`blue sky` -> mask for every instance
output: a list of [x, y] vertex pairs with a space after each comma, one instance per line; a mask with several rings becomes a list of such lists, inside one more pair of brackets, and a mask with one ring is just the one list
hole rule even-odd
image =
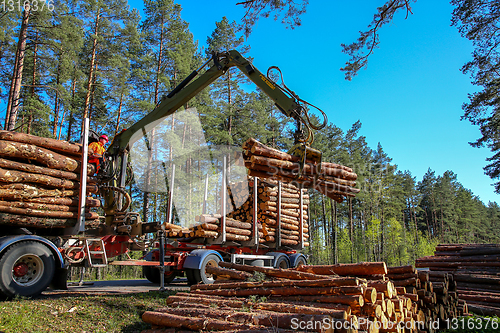
[[[459, 118], [463, 113], [461, 106], [467, 99], [467, 94], [478, 89], [470, 84], [470, 78], [460, 72], [461, 66], [471, 58], [472, 43], [460, 36], [456, 28], [450, 25], [452, 6], [445, 1], [419, 0], [412, 5], [413, 14], [406, 19], [402, 11], [391, 24], [383, 27], [380, 32], [380, 47], [370, 57], [368, 67], [351, 81], [346, 81], [340, 69], [349, 58], [341, 52], [340, 44], [353, 42], [358, 36], [358, 31], [364, 30], [371, 21], [377, 6], [385, 1], [361, 0], [342, 1], [334, 0], [310, 0], [307, 12], [302, 18], [302, 25], [292, 31], [271, 18], [260, 20], [246, 43], [251, 47], [248, 55], [254, 59], [254, 65], [264, 73], [272, 65], [279, 65], [284, 75], [285, 83], [303, 99], [323, 109], [331, 122], [346, 132], [358, 118], [362, 123], [360, 134], [365, 136], [370, 147], [376, 149], [378, 141], [400, 170], [409, 170], [419, 181], [429, 167], [441, 176], [447, 169], [455, 172], [460, 182], [484, 202], [498, 201], [499, 197], [494, 193], [491, 179], [484, 174], [485, 159], [491, 154], [487, 148], [473, 148], [467, 143], [477, 139], [480, 134], [478, 128]], [[189, 28], [200, 46], [204, 46], [208, 37], [215, 28], [215, 23], [225, 16], [231, 21], [239, 21], [245, 12], [231, 0], [214, 2], [203, 0], [176, 0], [183, 8], [182, 17], [190, 24]], [[129, 0], [131, 7], [142, 10], [142, 0]]]

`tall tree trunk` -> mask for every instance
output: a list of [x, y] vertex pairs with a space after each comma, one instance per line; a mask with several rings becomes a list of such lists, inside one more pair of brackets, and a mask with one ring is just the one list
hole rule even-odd
[[381, 260], [384, 261], [386, 260], [385, 253], [385, 222], [384, 217], [385, 219], [383, 205], [381, 208], [381, 243], [380, 241], [381, 247]]
[[[418, 233], [418, 225], [415, 208], [416, 208], [413, 200], [412, 198], [413, 216], [415, 228], [415, 244], [416, 244], [415, 248], [418, 249], [419, 240]], [[415, 259], [419, 257], [419, 255], [420, 254], [416, 253]]]
[[22, 82], [22, 77], [23, 71], [27, 37], [27, 33], [30, 11], [31, 9], [29, 3], [24, 9], [17, 50], [11, 86], [7, 108], [6, 115], [5, 130], [13, 130], [15, 127], [16, 120], [20, 102], [20, 93]]
[[[155, 106], [158, 105], [159, 99], [159, 89], [161, 72], [163, 61], [163, 53], [164, 31], [164, 17], [162, 14], [161, 20], [161, 24], [160, 43], [159, 47], [156, 74], [154, 96], [154, 100]], [[150, 150], [148, 156], [148, 161], [146, 175], [145, 179], [146, 185], [145, 190], [143, 194], [143, 215], [144, 221], [148, 221], [149, 217], [149, 188], [151, 166], [153, 157], [153, 152], [154, 151]], [[152, 149], [155, 132], [154, 128], [151, 134], [150, 145], [151, 145], [150, 149]], [[171, 192], [173, 189], [173, 185], [170, 188]], [[167, 222], [172, 223], [172, 220]]]
[[89, 69], [89, 73], [87, 86], [87, 90], [85, 99], [84, 108], [83, 118], [87, 118], [89, 115], [91, 95], [92, 93], [92, 84], [94, 81], [94, 69], [96, 60], [97, 48], [97, 38], [99, 30], [99, 26], [101, 13], [101, 8], [99, 8], [97, 14], [95, 21], [94, 32], [94, 38], [92, 48], [91, 60]]
[[325, 196], [322, 195], [321, 197], [322, 211], [322, 216], [323, 234], [324, 234], [323, 237], [325, 241], [325, 248], [328, 248], [328, 235], [327, 226], [326, 213]]
[[354, 227], [353, 214], [352, 199], [350, 196], [348, 200], [349, 212], [349, 235], [351, 244], [350, 255], [351, 262], [354, 262]]
[[337, 230], [338, 225], [337, 212], [337, 202], [331, 199], [330, 198], [331, 208], [332, 232], [333, 257], [333, 263], [336, 264], [338, 263], [338, 253], [337, 240], [337, 236], [338, 228]]
[[[34, 54], [33, 55], [33, 68], [32, 83], [30, 89], [31, 93], [30, 98], [31, 96], [32, 102], [35, 98], [36, 74], [37, 72], [37, 60], [38, 42], [38, 38], [39, 34], [37, 29], [35, 36], [35, 38], [33, 50]], [[33, 108], [31, 107], [29, 111], [28, 122], [27, 130], [26, 133], [31, 135], [31, 131], [33, 119]]]
[[147, 224], [149, 217], [149, 196], [151, 176], [151, 168], [153, 159], [155, 134], [155, 130], [153, 127], [149, 140], [149, 146], [147, 147], [148, 151], [148, 159], [147, 163], [146, 168], [145, 187], [143, 197], [143, 219]]
[[[67, 141], [71, 140], [72, 131], [72, 127], [74, 120], [74, 109], [76, 93], [76, 82], [77, 80], [76, 75], [76, 71], [75, 69], [74, 77], [72, 83], [72, 91], [71, 108], [68, 123]], [[62, 125], [61, 123], [61, 127], [62, 129]]]
[[229, 69], [228, 71], [227, 81], [228, 89], [228, 104], [229, 108], [228, 127], [228, 140], [227, 144], [230, 145], [231, 145], [232, 126], [232, 114], [231, 116], [232, 108], [232, 100], [231, 81], [231, 73]]
[[[97, 84], [97, 76], [93, 74], [93, 78], [91, 86], [90, 102], [89, 104], [88, 113], [89, 123], [91, 123], [91, 121], [95, 103], [95, 92]], [[98, 69], [97, 58], [98, 58], [96, 54], [95, 61], [95, 66], [94, 73], [97, 73]]]
[[57, 70], [56, 81], [56, 87], [54, 105], [54, 112], [53, 133], [54, 138], [58, 137], [57, 136], [59, 120], [59, 100], [58, 89], [60, 82], [61, 59], [59, 58]]
[[444, 219], [443, 210], [441, 206], [440, 209], [440, 236], [441, 242], [444, 242]]
[[121, 118], [121, 116], [123, 103], [124, 94], [122, 89], [120, 96], [120, 100], [118, 110], [117, 119], [114, 136], [115, 136], [118, 134]]

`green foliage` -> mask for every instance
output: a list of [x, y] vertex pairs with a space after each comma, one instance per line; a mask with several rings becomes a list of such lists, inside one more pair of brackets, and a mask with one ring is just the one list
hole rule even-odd
[[248, 281], [255, 282], [262, 282], [266, 280], [266, 275], [262, 272], [261, 272], [255, 271], [252, 276], [248, 278]]
[[[361, 191], [353, 200], [348, 199], [341, 203], [324, 203], [322, 197], [310, 191], [309, 219], [310, 229], [310, 247], [306, 253], [311, 255], [311, 263], [320, 264], [340, 262], [385, 261], [390, 265], [412, 264], [419, 257], [433, 254], [436, 244], [450, 242], [479, 243], [498, 242], [498, 234], [491, 231], [499, 225], [499, 209], [497, 203], [489, 203], [486, 207], [473, 193], [458, 182], [457, 175], [448, 170], [442, 175], [437, 175], [430, 168], [420, 181], [416, 181], [409, 171], [400, 172], [379, 144], [376, 150], [369, 149], [364, 137], [358, 135], [361, 126], [361, 122], [356, 122], [348, 132], [343, 133], [331, 125], [318, 134], [317, 147], [327, 152], [324, 156], [325, 160], [336, 162], [352, 167], [358, 175], [357, 183]], [[329, 136], [337, 146], [329, 146], [328, 141]]]
[[258, 0], [251, 1], [247, 1], [236, 3], [243, 6], [247, 11], [242, 19], [241, 27], [247, 37], [251, 34], [252, 28], [257, 22], [260, 17], [267, 17], [272, 16], [276, 20], [281, 19], [282, 23], [293, 29], [294, 28], [301, 25], [300, 15], [306, 12], [306, 8], [309, 0], [290, 1]]
[[260, 297], [256, 296], [258, 295], [250, 295], [248, 298], [248, 300], [252, 303], [262, 303], [267, 301], [267, 297], [264, 296]]
[[167, 306], [166, 299], [169, 293], [150, 292], [148, 293], [101, 296], [84, 296], [78, 297], [72, 296], [52, 298], [48, 297], [33, 299], [17, 298], [11, 301], [0, 302], [0, 331], [8, 333], [15, 332], [68, 332], [72, 331], [103, 332], [136, 332], [150, 329], [152, 325], [142, 322], [141, 315], [146, 311], [150, 311]]
[[[472, 124], [480, 126], [481, 137], [470, 145], [477, 147], [488, 146], [494, 155], [487, 159], [490, 163], [484, 169], [487, 175], [496, 180], [500, 179], [500, 155], [499, 126], [500, 112], [499, 91], [500, 75], [498, 70], [500, 66], [500, 9], [497, 3], [493, 1], [465, 0], [452, 0], [451, 2], [454, 7], [452, 18], [452, 22], [458, 29], [462, 36], [472, 41], [474, 46], [473, 59], [465, 64], [462, 68], [463, 73], [470, 75], [474, 85], [482, 88], [469, 95], [469, 102], [463, 105], [464, 114], [463, 118], [468, 119]], [[495, 191], [500, 194], [500, 182], [495, 182]]]

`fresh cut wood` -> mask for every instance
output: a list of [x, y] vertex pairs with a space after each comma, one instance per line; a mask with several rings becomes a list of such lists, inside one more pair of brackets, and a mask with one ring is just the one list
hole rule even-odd
[[33, 160], [47, 167], [71, 172], [76, 171], [79, 167], [79, 161], [44, 148], [29, 144], [21, 143], [10, 141], [0, 140], [0, 156], [8, 158], [17, 158]]

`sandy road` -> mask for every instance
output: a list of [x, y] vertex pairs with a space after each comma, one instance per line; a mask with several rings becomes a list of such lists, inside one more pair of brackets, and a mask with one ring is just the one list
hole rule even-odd
[[[141, 279], [139, 280], [123, 280], [101, 281], [85, 281], [83, 285], [74, 284], [68, 283], [68, 290], [47, 290], [42, 293], [43, 296], [62, 296], [76, 294], [116, 294], [139, 293], [154, 291], [159, 291], [159, 284], [154, 284], [145, 279]], [[168, 285], [165, 285], [165, 289], [167, 290], [188, 291], [189, 287], [185, 278], [178, 278]]]

